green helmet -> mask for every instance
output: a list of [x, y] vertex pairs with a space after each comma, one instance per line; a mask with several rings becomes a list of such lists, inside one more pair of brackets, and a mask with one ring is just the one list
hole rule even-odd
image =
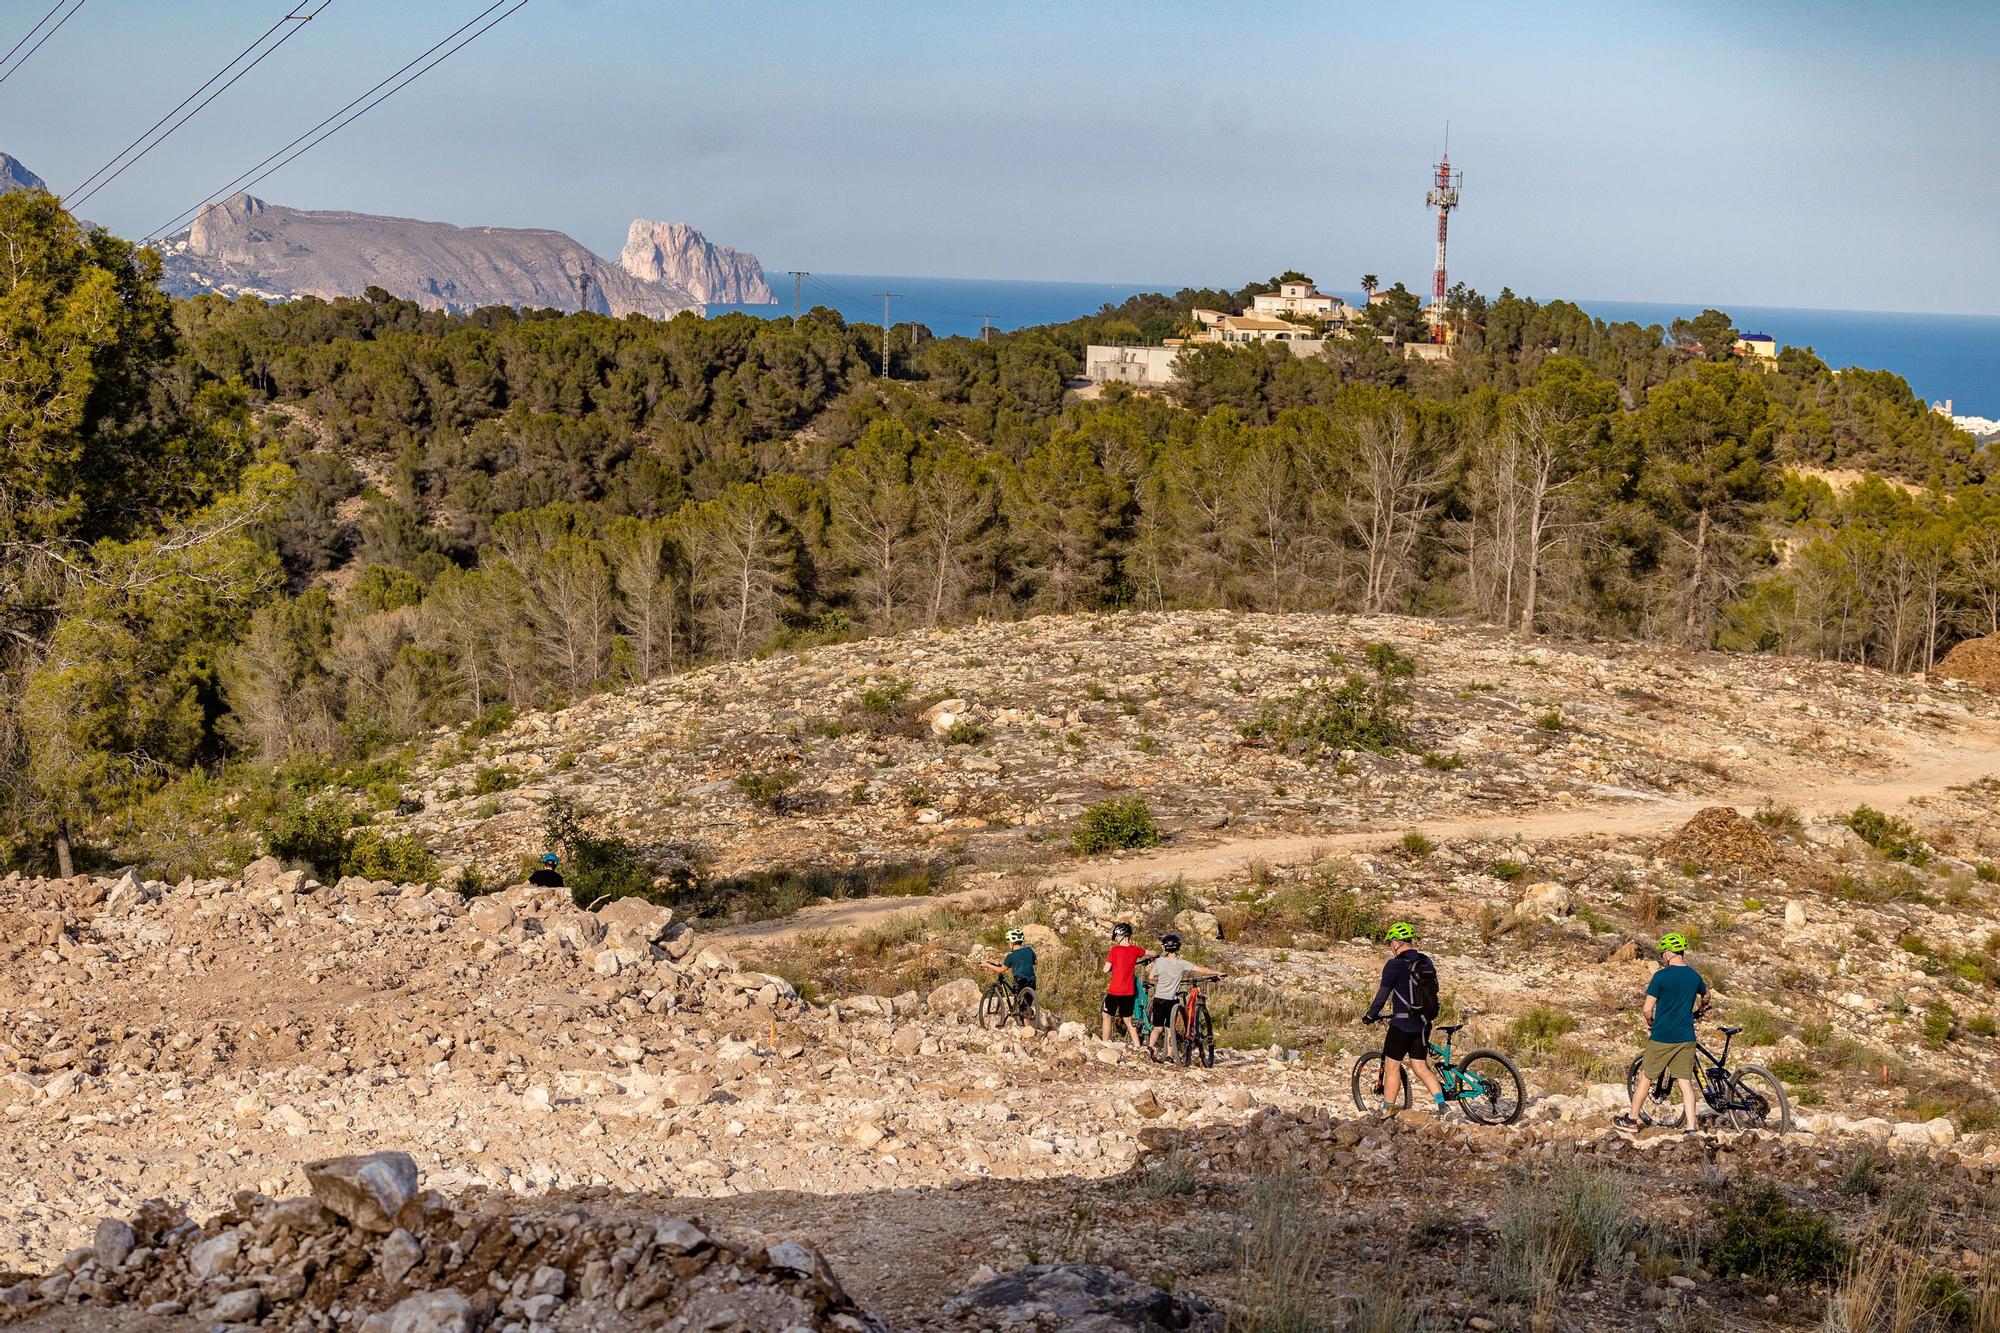
[[1685, 953], [1688, 947], [1688, 942], [1684, 935], [1677, 933], [1668, 933], [1660, 939], [1658, 946], [1659, 952], [1679, 954]]
[[1385, 938], [1389, 941], [1395, 942], [1399, 941], [1404, 942], [1413, 941], [1415, 937], [1415, 931], [1412, 925], [1407, 922], [1396, 922], [1389, 926], [1385, 933]]

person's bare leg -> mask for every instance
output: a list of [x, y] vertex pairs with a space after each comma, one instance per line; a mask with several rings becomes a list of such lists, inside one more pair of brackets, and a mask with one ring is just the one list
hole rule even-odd
[[1393, 1108], [1397, 1106], [1400, 1097], [1402, 1073], [1402, 1062], [1383, 1058], [1383, 1100], [1385, 1105]]
[[1130, 1045], [1134, 1049], [1139, 1049], [1141, 1044], [1135, 1019], [1127, 1016], [1123, 1021]]
[[1630, 1108], [1630, 1118], [1636, 1121], [1642, 1120], [1642, 1108], [1654, 1085], [1655, 1080], [1645, 1075], [1642, 1068], [1640, 1077], [1636, 1082]]
[[1108, 1043], [1114, 1039], [1114, 1028], [1113, 1019], [1109, 1012], [1104, 1012], [1102, 1016], [1101, 1029], [1101, 1040]]
[[1442, 1094], [1441, 1081], [1427, 1059], [1413, 1063], [1412, 1067], [1415, 1074], [1433, 1098]]
[[1694, 1079], [1681, 1079], [1681, 1088], [1686, 1117], [1685, 1129], [1699, 1129], [1698, 1106]]

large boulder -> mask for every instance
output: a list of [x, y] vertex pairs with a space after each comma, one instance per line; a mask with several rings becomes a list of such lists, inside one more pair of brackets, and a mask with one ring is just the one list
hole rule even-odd
[[926, 1009], [931, 1013], [948, 1015], [969, 1013], [977, 1009], [983, 993], [978, 982], [970, 978], [960, 977], [944, 984], [931, 991], [925, 1001]]
[[615, 947], [647, 949], [663, 940], [673, 922], [673, 913], [671, 908], [650, 903], [638, 898], [626, 897], [612, 900], [597, 910], [597, 915], [607, 929], [607, 937]]
[[348, 1156], [309, 1162], [304, 1169], [313, 1195], [329, 1210], [363, 1231], [386, 1234], [396, 1229], [396, 1215], [418, 1192], [419, 1176], [414, 1161], [407, 1153], [392, 1151], [366, 1155]]
[[1522, 892], [1516, 910], [1523, 916], [1542, 916], [1552, 918], [1566, 916], [1574, 909], [1574, 896], [1569, 887], [1560, 883], [1545, 881], [1528, 885]]
[[1054, 1327], [1073, 1333], [1221, 1333], [1224, 1319], [1205, 1304], [1097, 1266], [1081, 1264], [1040, 1264], [996, 1277], [971, 1288], [947, 1304], [945, 1313], [1003, 1327]]
[[453, 1290], [440, 1290], [421, 1293], [407, 1298], [389, 1309], [368, 1316], [360, 1326], [360, 1333], [471, 1333], [475, 1326], [473, 1308], [464, 1296]]

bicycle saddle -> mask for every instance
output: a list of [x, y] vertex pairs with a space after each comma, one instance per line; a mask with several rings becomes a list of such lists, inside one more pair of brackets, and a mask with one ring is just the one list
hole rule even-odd
[[1744, 1030], [1739, 1026], [1733, 1026], [1723, 1025], [1718, 1029], [1726, 1036], [1730, 1036], [1741, 1033]]
[[1449, 1025], [1440, 1025], [1436, 1026], [1435, 1030], [1443, 1034], [1448, 1039], [1457, 1031], [1464, 1027], [1465, 1023], [1458, 1023]]

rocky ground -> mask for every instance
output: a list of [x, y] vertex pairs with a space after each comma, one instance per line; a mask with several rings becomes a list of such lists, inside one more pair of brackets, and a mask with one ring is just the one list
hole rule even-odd
[[[498, 880], [537, 846], [540, 801], [566, 792], [608, 827], [714, 874], [941, 857], [955, 868], [934, 899], [836, 902], [780, 924], [693, 920], [627, 900], [585, 913], [560, 892], [518, 887], [487, 897], [351, 879], [327, 886], [269, 860], [214, 882], [0, 880], [0, 1274], [0, 1318], [39, 1328], [191, 1328], [255, 1316], [279, 1327], [349, 1327], [428, 1294], [446, 1322], [379, 1327], [830, 1327], [871, 1314], [899, 1328], [1080, 1327], [1094, 1302], [1132, 1327], [1728, 1327], [1818, 1323], [1829, 1297], [1879, 1281], [1842, 1260], [1809, 1276], [1744, 1275], [1725, 1242], [1757, 1179], [1973, 1311], [1990, 1281], [2000, 1115], [1983, 1091], [1995, 1054], [2000, 701], [1973, 688], [1786, 662], [1539, 646], [1409, 622], [1206, 615], [1054, 620], [818, 650], [806, 658], [718, 668], [435, 749], [406, 829]], [[1748, 1057], [1778, 1069], [1793, 1092], [1797, 1132], [1618, 1137], [1606, 1125], [1637, 1037], [1645, 939], [1686, 930]], [[1531, 1103], [1516, 1127], [1358, 1118], [1347, 1074], [1373, 1035], [1357, 1023], [1382, 957], [1367, 932], [1396, 917], [1417, 921], [1470, 1043], [1511, 1049], [1527, 1073]], [[1096, 950], [1113, 919], [1184, 931], [1196, 956], [1231, 974], [1215, 991], [1223, 1048], [1213, 1070], [1159, 1067], [1092, 1038]], [[1416, 657], [1417, 755], [1302, 755], [1246, 742], [1240, 727], [1335, 650], [1389, 639]], [[311, 1163], [386, 1150], [406, 1152], [429, 1192], [394, 1243], [316, 1197]], [[976, 966], [1013, 922], [1042, 950], [1047, 1030], [984, 1031], [973, 1019]], [[1065, 839], [1084, 803], [1139, 792], [1162, 817], [1165, 847], [1079, 861]], [[778, 800], [752, 799], [734, 776], [785, 772]], [[480, 768], [512, 770], [523, 785], [472, 796]], [[635, 1311], [633, 1274], [676, 1275]], [[1893, 821], [1858, 832], [1841, 819], [1865, 802]], [[670, 1223], [702, 1238], [677, 1254], [659, 1235]]]

